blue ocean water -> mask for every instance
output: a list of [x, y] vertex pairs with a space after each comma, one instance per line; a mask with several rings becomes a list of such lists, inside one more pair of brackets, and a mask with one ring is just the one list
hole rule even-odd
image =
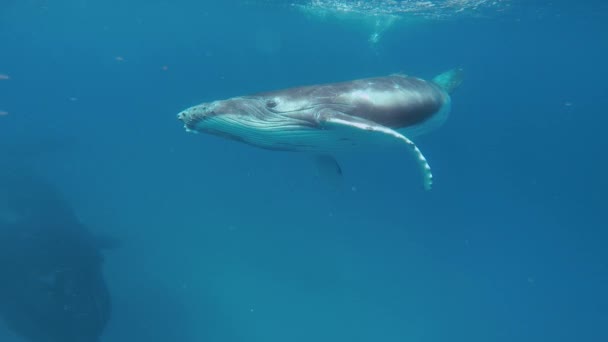
[[[479, 15], [403, 20], [385, 25], [376, 17], [315, 15], [280, 1], [105, 0], [0, 0], [0, 157], [13, 163], [26, 162], [59, 187], [82, 221], [92, 230], [120, 238], [122, 247], [105, 253], [104, 273], [113, 299], [112, 316], [101, 341], [384, 341], [608, 341], [608, 240], [607, 219], [608, 163], [604, 130], [607, 125], [608, 8], [603, 2], [537, 1], [500, 1]], [[299, 154], [267, 151], [211, 136], [187, 134], [174, 116], [185, 108], [201, 102], [267, 90], [403, 72], [429, 79], [455, 66], [465, 69], [465, 81], [454, 94], [451, 117], [441, 129], [415, 140], [432, 165], [436, 184], [431, 192], [421, 189], [417, 167], [407, 153], [353, 154], [341, 160], [345, 185], [337, 190], [320, 179], [311, 160]], [[0, 326], [0, 341], [23, 341], [16, 334]]]

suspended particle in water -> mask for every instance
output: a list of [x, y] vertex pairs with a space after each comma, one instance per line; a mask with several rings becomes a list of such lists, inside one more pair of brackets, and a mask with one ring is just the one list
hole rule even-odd
[[10, 78], [10, 76], [6, 74], [0, 74], [0, 80], [9, 80]]
[[0, 117], [3, 116], [7, 116], [9, 113], [6, 111], [0, 110]]

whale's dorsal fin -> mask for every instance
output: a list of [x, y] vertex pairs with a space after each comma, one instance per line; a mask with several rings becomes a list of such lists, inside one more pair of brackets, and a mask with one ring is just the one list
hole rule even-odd
[[317, 115], [317, 119], [320, 125], [326, 129], [342, 129], [347, 128], [366, 132], [366, 134], [375, 135], [383, 137], [387, 137], [405, 144], [413, 154], [423, 175], [424, 188], [429, 191], [432, 186], [432, 174], [430, 166], [422, 153], [415, 143], [400, 133], [388, 127], [363, 119], [354, 117], [332, 110], [323, 110]]

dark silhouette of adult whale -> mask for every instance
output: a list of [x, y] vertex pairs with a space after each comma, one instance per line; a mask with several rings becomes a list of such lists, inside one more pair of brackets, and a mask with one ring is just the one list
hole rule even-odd
[[103, 276], [104, 250], [118, 247], [120, 243], [115, 239], [94, 234], [83, 225], [70, 205], [58, 189], [35, 170], [32, 164], [39, 157], [63, 148], [64, 144], [47, 140], [15, 145], [1, 140], [0, 144], [7, 153], [0, 155], [0, 319], [7, 328], [30, 342], [98, 342], [111, 316], [111, 296]]
[[432, 174], [428, 162], [411, 138], [437, 128], [446, 120], [451, 108], [451, 94], [462, 81], [463, 74], [461, 69], [454, 69], [439, 75], [430, 81], [414, 77], [399, 75], [361, 79], [345, 82], [298, 87], [237, 97], [205, 103], [188, 108], [177, 115], [184, 124], [187, 131], [208, 133], [236, 140], [265, 149], [310, 152], [329, 156], [340, 151], [384, 148], [397, 144], [406, 145], [414, 155], [424, 177], [424, 187], [429, 190], [432, 185]]

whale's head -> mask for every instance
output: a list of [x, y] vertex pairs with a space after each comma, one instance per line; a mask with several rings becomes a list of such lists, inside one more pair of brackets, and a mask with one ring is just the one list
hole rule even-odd
[[208, 132], [213, 133], [215, 129], [220, 129], [222, 125], [226, 125], [232, 122], [242, 122], [246, 121], [251, 117], [260, 116], [260, 112], [263, 108], [257, 101], [249, 99], [239, 99], [235, 98], [233, 99], [221, 100], [200, 104], [186, 109], [178, 114], [177, 118], [183, 122], [184, 126], [187, 131], [204, 132]]
[[273, 136], [279, 141], [283, 140], [283, 136], [287, 137], [286, 132], [310, 128], [310, 122], [281, 111], [276, 110], [276, 102], [266, 97], [258, 96], [248, 96], [246, 97], [238, 97], [201, 104], [185, 109], [176, 116], [183, 123], [186, 130], [190, 132], [211, 134], [267, 148], [277, 149], [275, 140], [271, 146], [263, 146], [270, 143], [269, 136]]

